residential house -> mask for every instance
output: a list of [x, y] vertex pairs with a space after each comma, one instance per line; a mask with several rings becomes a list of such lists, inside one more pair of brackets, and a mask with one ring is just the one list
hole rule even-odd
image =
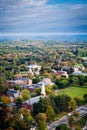
[[61, 71], [57, 71], [57, 74], [61, 76], [61, 77], [65, 77], [68, 78], [68, 75], [66, 71], [60, 70]]

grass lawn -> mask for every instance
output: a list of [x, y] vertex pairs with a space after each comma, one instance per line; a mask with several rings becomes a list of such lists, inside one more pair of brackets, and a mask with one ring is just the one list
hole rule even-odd
[[58, 95], [66, 94], [70, 96], [71, 98], [78, 97], [82, 99], [84, 94], [86, 94], [87, 92], [87, 88], [73, 87], [68, 87], [68, 88], [60, 90], [58, 90]]

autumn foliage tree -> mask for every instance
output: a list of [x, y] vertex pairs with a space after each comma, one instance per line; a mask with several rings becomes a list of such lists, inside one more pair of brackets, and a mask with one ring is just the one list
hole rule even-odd
[[4, 95], [1, 97], [3, 103], [5, 104], [9, 104], [11, 101], [9, 97]]
[[47, 117], [45, 113], [38, 113], [35, 118], [37, 122], [40, 121], [45, 121], [46, 122]]

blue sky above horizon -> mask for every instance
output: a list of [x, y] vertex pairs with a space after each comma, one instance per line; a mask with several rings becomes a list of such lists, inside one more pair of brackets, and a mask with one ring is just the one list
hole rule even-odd
[[0, 0], [0, 35], [27, 35], [25, 34], [32, 35], [48, 35], [67, 34], [87, 34], [87, 0]]

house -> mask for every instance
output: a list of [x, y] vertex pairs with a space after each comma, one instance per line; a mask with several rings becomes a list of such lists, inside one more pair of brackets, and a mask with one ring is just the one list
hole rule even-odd
[[68, 78], [68, 75], [66, 71], [60, 70], [61, 71], [57, 71], [57, 74], [61, 76], [61, 77], [65, 77]]

